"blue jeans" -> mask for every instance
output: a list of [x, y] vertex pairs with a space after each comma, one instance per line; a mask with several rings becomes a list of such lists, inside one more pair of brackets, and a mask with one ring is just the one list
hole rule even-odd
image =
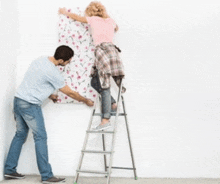
[[93, 76], [91, 80], [91, 86], [100, 94], [101, 94], [102, 110], [102, 120], [103, 118], [106, 119], [110, 119], [111, 115], [111, 104], [116, 103], [116, 102], [113, 97], [112, 97], [110, 92], [110, 88], [106, 89], [101, 88], [101, 86], [98, 74], [97, 74]]
[[46, 133], [42, 111], [40, 106], [36, 104], [32, 104], [25, 101], [16, 97], [15, 96], [14, 103], [14, 114], [16, 122], [16, 133], [12, 141], [7, 158], [5, 165], [5, 174], [11, 174], [16, 172], [16, 169], [18, 162], [19, 157], [21, 152], [22, 146], [25, 142], [30, 128], [32, 129], [35, 145], [38, 169], [39, 169], [42, 179], [42, 180], [46, 180], [52, 177], [53, 175], [51, 166], [48, 161], [47, 135]]

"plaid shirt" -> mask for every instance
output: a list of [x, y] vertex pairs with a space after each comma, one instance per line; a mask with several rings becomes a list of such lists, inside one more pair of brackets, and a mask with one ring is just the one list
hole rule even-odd
[[125, 74], [124, 73], [124, 67], [122, 61], [119, 56], [120, 49], [115, 46], [114, 44], [105, 42], [96, 46], [95, 53], [95, 57], [94, 67], [93, 66], [91, 72], [91, 76], [95, 74], [95, 72], [94, 68], [97, 68], [101, 86], [104, 90], [105, 89], [110, 87], [110, 79], [111, 75], [115, 80], [115, 77], [123, 78]]

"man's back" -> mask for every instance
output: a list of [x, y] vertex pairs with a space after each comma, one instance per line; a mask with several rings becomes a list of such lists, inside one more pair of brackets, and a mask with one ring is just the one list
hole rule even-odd
[[53, 63], [49, 60], [47, 56], [44, 56], [39, 58], [32, 62], [29, 68], [25, 74], [24, 78], [15, 95], [15, 96], [24, 100], [30, 103], [37, 104], [42, 104], [44, 100], [50, 96], [55, 90], [61, 88], [65, 86], [64, 78], [61, 75], [59, 71]]

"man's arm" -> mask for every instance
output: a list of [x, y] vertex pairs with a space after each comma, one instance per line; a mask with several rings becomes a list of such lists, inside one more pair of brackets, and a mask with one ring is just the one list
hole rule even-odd
[[87, 21], [86, 17], [80, 16], [74, 13], [71, 13], [66, 10], [66, 8], [60, 8], [59, 11], [59, 13], [67, 16], [75, 20], [83, 23], [87, 23]]
[[82, 96], [78, 93], [70, 89], [71, 88], [67, 85], [62, 88], [60, 89], [59, 90], [68, 96], [80, 102], [82, 102], [91, 107], [92, 105], [93, 107], [94, 103], [93, 101]]

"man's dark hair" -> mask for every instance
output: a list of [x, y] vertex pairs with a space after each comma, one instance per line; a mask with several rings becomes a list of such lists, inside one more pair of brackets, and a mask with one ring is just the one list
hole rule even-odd
[[56, 60], [63, 59], [64, 61], [64, 62], [69, 60], [70, 58], [74, 56], [74, 51], [69, 47], [65, 45], [62, 45], [58, 47], [55, 52], [54, 57]]

